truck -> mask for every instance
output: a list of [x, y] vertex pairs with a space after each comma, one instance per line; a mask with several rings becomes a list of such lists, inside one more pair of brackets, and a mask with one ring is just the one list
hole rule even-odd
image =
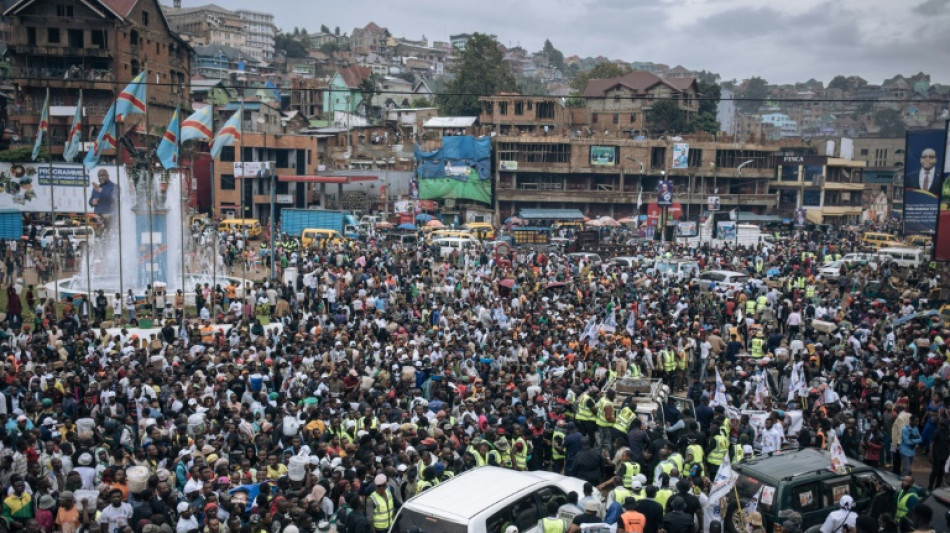
[[698, 246], [708, 243], [712, 248], [734, 247], [738, 245], [748, 247], [764, 246], [767, 250], [776, 244], [773, 236], [762, 232], [759, 226], [752, 224], [738, 224], [735, 230], [730, 231], [731, 235], [727, 238], [722, 238], [724, 227], [720, 227], [718, 232], [714, 231], [713, 218], [708, 218], [699, 228], [699, 236], [680, 238], [681, 241], [690, 246]]
[[334, 230], [349, 238], [359, 238], [359, 221], [351, 214], [345, 211], [286, 208], [281, 210], [281, 232], [299, 238], [305, 229], [329, 229]]
[[[696, 419], [695, 408], [693, 401], [687, 398], [678, 396], [671, 396], [670, 388], [663, 384], [661, 380], [638, 377], [622, 376], [618, 378], [611, 378], [604, 387], [604, 391], [613, 390], [617, 393], [614, 400], [615, 413], [621, 408], [629, 398], [638, 418], [647, 427], [655, 425], [661, 429], [664, 433], [677, 431]], [[678, 424], [668, 427], [663, 407], [670, 398], [680, 413], [683, 425]]]

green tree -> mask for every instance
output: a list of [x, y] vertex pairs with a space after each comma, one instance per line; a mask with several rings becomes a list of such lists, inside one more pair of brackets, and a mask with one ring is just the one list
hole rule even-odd
[[326, 42], [319, 47], [320, 51], [329, 56], [334, 56], [340, 49], [340, 45], [335, 42]]
[[715, 113], [699, 112], [692, 120], [689, 126], [689, 129], [694, 132], [706, 132], [714, 135], [718, 133], [720, 129], [720, 124]]
[[275, 37], [275, 50], [283, 52], [286, 57], [291, 58], [301, 58], [306, 57], [309, 46], [308, 38], [305, 33], [301, 36], [299, 29], [295, 28], [293, 33], [286, 33], [279, 30]]
[[697, 90], [699, 94], [699, 113], [710, 113], [715, 117], [721, 97], [721, 88], [716, 82], [709, 82], [699, 81], [697, 85]]
[[410, 103], [410, 108], [425, 108], [431, 106], [431, 102], [427, 99], [423, 97], [414, 97]]
[[578, 73], [572, 80], [570, 84], [571, 92], [571, 98], [568, 99], [567, 105], [571, 107], [584, 107], [585, 101], [581, 97], [584, 93], [590, 79], [605, 79], [616, 78], [632, 71], [629, 65], [625, 64], [621, 66], [616, 63], [610, 62], [602, 62], [597, 64], [587, 72]]
[[330, 33], [330, 30], [328, 26], [324, 24], [321, 24], [320, 28], [320, 32], [323, 33]]
[[334, 30], [334, 34], [337, 36], [340, 36], [340, 27], [338, 26], [336, 26]]
[[515, 91], [517, 84], [509, 65], [505, 60], [498, 41], [485, 34], [475, 33], [467, 43], [453, 70], [454, 77], [447, 85], [447, 91], [437, 95], [436, 102], [442, 114], [450, 116], [476, 116], [480, 114], [481, 108], [478, 98], [482, 96], [488, 96], [504, 91]]
[[848, 90], [850, 85], [848, 80], [845, 76], [841, 75], [837, 75], [829, 82], [828, 87], [830, 89], [835, 89]]
[[550, 40], [546, 39], [543, 47], [542, 52], [548, 61], [550, 65], [559, 70], [564, 71], [564, 56], [562, 52], [554, 47]]
[[648, 128], [651, 132], [658, 133], [666, 132], [671, 133], [681, 133], [685, 131], [688, 126], [685, 121], [684, 114], [675, 102], [668, 100], [660, 100], [653, 104], [652, 108], [646, 111], [646, 120], [648, 124]]
[[760, 77], [753, 77], [746, 82], [744, 88], [738, 92], [736, 96], [740, 99], [737, 103], [739, 110], [745, 113], [751, 113], [757, 111], [760, 106], [764, 104], [769, 92], [768, 82], [764, 79]]
[[874, 120], [880, 129], [879, 134], [883, 137], [903, 137], [906, 133], [906, 128], [903, 122], [902, 117], [900, 112], [894, 109], [885, 108], [877, 111], [874, 115]]

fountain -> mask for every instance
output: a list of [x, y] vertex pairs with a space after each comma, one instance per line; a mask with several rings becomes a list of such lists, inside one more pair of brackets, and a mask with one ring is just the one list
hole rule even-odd
[[226, 276], [219, 256], [216, 270], [213, 243], [215, 229], [211, 228], [205, 236], [205, 246], [195, 242], [183, 218], [182, 181], [178, 172], [150, 172], [146, 164], [136, 164], [129, 173], [121, 171], [116, 179], [121, 200], [116, 202], [116, 211], [109, 226], [93, 245], [84, 248], [83, 253], [89, 254], [88, 262], [83, 256], [79, 273], [68, 278], [58, 279], [43, 286], [47, 296], [53, 296], [58, 291], [60, 299], [85, 297], [102, 289], [111, 304], [121, 287], [127, 294], [130, 289], [137, 300], [144, 299], [146, 287], [163, 288], [172, 296], [179, 289], [184, 290], [186, 306], [194, 306], [196, 286], [238, 284], [238, 294], [243, 295], [243, 285], [239, 277]]

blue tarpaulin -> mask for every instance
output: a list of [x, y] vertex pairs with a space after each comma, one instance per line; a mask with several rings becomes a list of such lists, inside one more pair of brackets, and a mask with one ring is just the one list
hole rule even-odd
[[[417, 174], [419, 178], [442, 178], [447, 177], [466, 181], [472, 174], [459, 171], [466, 167], [474, 168], [479, 179], [486, 180], [491, 178], [490, 157], [490, 138], [486, 137], [477, 138], [470, 136], [450, 136], [443, 138], [443, 144], [442, 148], [429, 152], [424, 152], [415, 147], [413, 152], [418, 163]], [[454, 170], [447, 172], [447, 167]]]

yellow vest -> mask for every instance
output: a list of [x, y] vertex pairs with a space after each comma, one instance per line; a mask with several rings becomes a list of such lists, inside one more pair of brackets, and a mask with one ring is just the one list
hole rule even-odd
[[373, 526], [375, 530], [387, 530], [392, 525], [394, 510], [393, 498], [388, 488], [385, 492], [385, 497], [374, 491], [370, 497], [374, 504], [374, 510], [372, 518]]
[[623, 485], [627, 488], [631, 488], [632, 486], [633, 477], [640, 474], [640, 464], [633, 462], [625, 462], [621, 465], [621, 469], [623, 481]]
[[714, 436], [716, 446], [709, 454], [707, 461], [708, 463], [716, 466], [721, 465], [726, 453], [728, 453], [728, 441], [724, 435], [720, 434]]
[[587, 401], [590, 397], [588, 392], [585, 392], [580, 395], [577, 401], [575, 419], [581, 421], [589, 421], [594, 420], [594, 414], [587, 406]]
[[486, 466], [488, 463], [488, 459], [487, 454], [484, 456], [476, 450], [472, 449], [472, 454], [475, 460], [475, 466], [478, 467]]
[[754, 338], [751, 343], [751, 357], [758, 359], [764, 357], [763, 348], [765, 341], [760, 338]]
[[673, 490], [666, 488], [657, 491], [655, 499], [661, 506], [665, 511], [668, 499], [673, 496]]
[[[555, 429], [552, 436], [552, 459], [557, 460], [565, 458], [564, 447], [564, 439], [566, 435], [564, 431], [560, 429]], [[554, 445], [554, 441], [560, 437], [561, 446], [561, 450], [559, 452]]]
[[565, 524], [563, 520], [557, 517], [553, 518], [546, 517], [541, 519], [540, 523], [541, 529], [541, 533], [565, 533]]
[[622, 486], [614, 489], [613, 494], [613, 501], [623, 505], [623, 503], [627, 497], [632, 497], [633, 495], [632, 491]]
[[693, 457], [694, 462], [698, 463], [702, 463], [704, 459], [704, 453], [702, 447], [698, 444], [692, 444], [687, 446], [687, 449]]
[[613, 424], [607, 419], [606, 414], [606, 410], [608, 405], [612, 405], [612, 402], [607, 397], [602, 397], [598, 400], [597, 405], [596, 422], [599, 427], [611, 427]]
[[672, 351], [673, 350], [665, 349], [660, 351], [663, 359], [664, 370], [667, 372], [672, 372], [675, 368], [675, 357]]
[[897, 508], [895, 513], [895, 517], [898, 521], [905, 517], [909, 513], [908, 502], [911, 496], [915, 495], [915, 492], [902, 490], [898, 493], [897, 500]]
[[757, 299], [756, 305], [757, 307], [757, 311], [761, 311], [763, 309], [767, 306], [767, 298], [764, 296], [759, 296]]
[[636, 415], [636, 413], [628, 406], [624, 406], [616, 416], [613, 428], [625, 434], [629, 431], [629, 427]]
[[513, 450], [512, 451], [514, 465], [516, 470], [527, 470], [528, 446], [527, 442], [520, 436], [515, 442], [515, 444], [520, 442], [522, 451], [520, 452]]
[[754, 300], [750, 299], [746, 301], [746, 314], [748, 315], [752, 315], [755, 313], [756, 305]]

